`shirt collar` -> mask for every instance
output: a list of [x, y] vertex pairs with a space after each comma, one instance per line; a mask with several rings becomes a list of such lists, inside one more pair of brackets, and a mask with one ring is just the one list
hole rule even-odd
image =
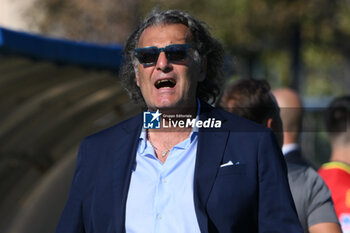
[[139, 139], [139, 147], [138, 149], [140, 154], [143, 154], [145, 150], [147, 147], [147, 133], [146, 135], [147, 131], [144, 129], [140, 131], [142, 132], [141, 133]]
[[299, 145], [295, 143], [291, 143], [289, 144], [283, 145], [282, 150], [283, 155], [285, 155], [291, 152], [292, 151], [299, 149]]

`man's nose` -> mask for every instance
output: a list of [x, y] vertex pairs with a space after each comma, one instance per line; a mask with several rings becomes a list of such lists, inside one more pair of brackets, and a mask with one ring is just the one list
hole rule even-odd
[[156, 67], [158, 70], [162, 70], [164, 72], [168, 72], [171, 68], [171, 64], [167, 58], [165, 52], [161, 51], [163, 52], [160, 52], [157, 62]]

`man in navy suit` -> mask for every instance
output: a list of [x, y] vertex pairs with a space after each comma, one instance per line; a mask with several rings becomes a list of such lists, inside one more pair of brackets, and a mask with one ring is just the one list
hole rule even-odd
[[103, 131], [88, 137], [83, 141], [79, 150], [77, 166], [68, 200], [57, 228], [57, 233], [75, 233], [170, 232], [190, 233], [201, 232], [240, 233], [269, 232], [298, 233], [302, 231], [295, 209], [289, 188], [284, 160], [273, 133], [267, 129], [242, 118], [212, 107], [205, 102], [214, 101], [218, 94], [223, 60], [223, 50], [221, 46], [201, 23], [186, 12], [174, 10], [160, 12], [153, 12], [132, 34], [127, 41], [125, 48], [125, 64], [122, 70], [123, 79], [126, 87], [133, 99], [144, 104], [148, 111]]

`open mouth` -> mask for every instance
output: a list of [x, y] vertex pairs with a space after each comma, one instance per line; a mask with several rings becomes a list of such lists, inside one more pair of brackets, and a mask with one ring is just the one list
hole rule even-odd
[[155, 87], [158, 89], [165, 88], [172, 88], [176, 85], [176, 81], [173, 79], [162, 79], [164, 80], [159, 80], [155, 83]]

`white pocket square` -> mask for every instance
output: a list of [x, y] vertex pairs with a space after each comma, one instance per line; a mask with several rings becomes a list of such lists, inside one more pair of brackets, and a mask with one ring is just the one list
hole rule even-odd
[[223, 167], [230, 166], [234, 165], [232, 161], [231, 160], [228, 162], [220, 165], [221, 169]]

